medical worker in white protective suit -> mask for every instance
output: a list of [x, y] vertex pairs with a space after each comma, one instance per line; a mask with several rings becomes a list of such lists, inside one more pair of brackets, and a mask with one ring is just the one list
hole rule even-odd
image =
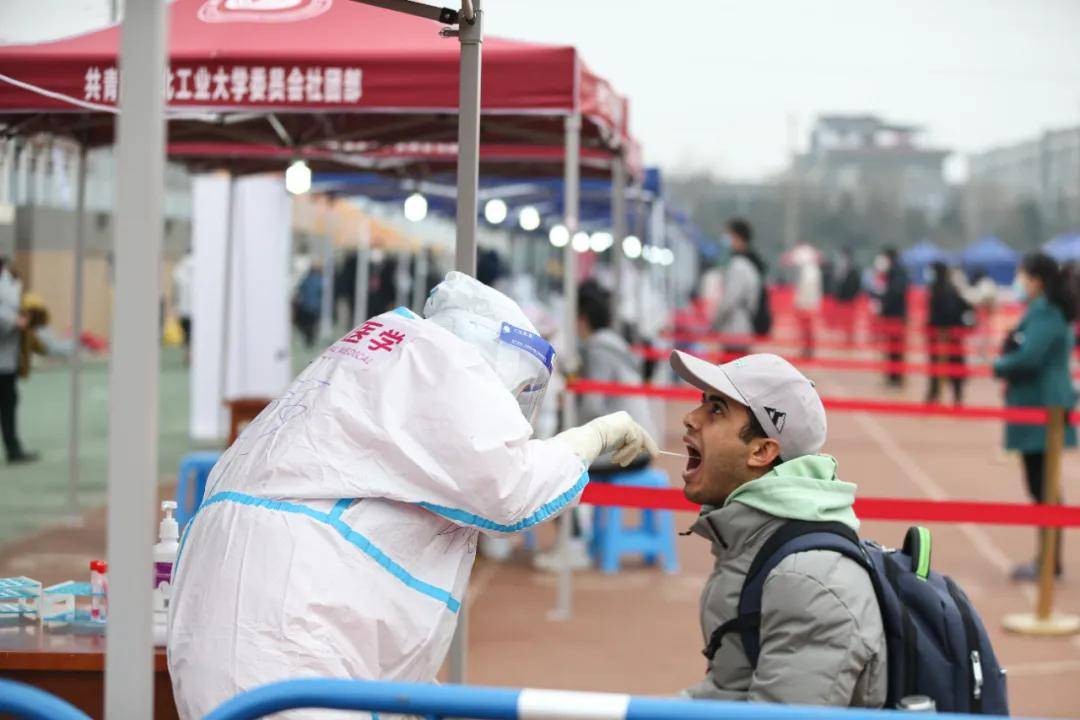
[[530, 418], [539, 407], [552, 369], [553, 350], [534, 330], [515, 302], [465, 275], [452, 272], [429, 296], [423, 320], [404, 308], [375, 317], [333, 344], [304, 370], [282, 397], [268, 406], [223, 455], [208, 480], [204, 503], [184, 532], [175, 571], [168, 643], [169, 667], [181, 718], [198, 718], [239, 692], [285, 678], [322, 677], [432, 681], [444, 660], [466, 589], [480, 531], [511, 534], [548, 520], [576, 502], [587, 481], [587, 465], [609, 450], [625, 464], [656, 444], [625, 412], [606, 416], [545, 441], [531, 440]]

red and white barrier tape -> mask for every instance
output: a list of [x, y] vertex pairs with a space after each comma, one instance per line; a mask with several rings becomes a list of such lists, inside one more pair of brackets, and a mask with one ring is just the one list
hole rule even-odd
[[[1059, 506], [1013, 503], [994, 503], [959, 501], [939, 501], [868, 497], [855, 499], [855, 511], [861, 520], [987, 524], [1050, 527], [1080, 527], [1080, 506]], [[582, 502], [605, 506], [699, 512], [701, 507], [686, 499], [681, 490], [624, 486], [601, 483], [589, 483], [582, 494]]]
[[[1048, 422], [1048, 413], [1045, 408], [1033, 407], [1020, 407], [1006, 408], [983, 406], [968, 406], [960, 407], [900, 401], [883, 401], [866, 399], [822, 397], [825, 409], [844, 412], [865, 412], [890, 415], [942, 417], [953, 419], [986, 420], [1000, 420], [1014, 424], [1042, 425]], [[688, 386], [637, 385], [587, 380], [576, 380], [567, 384], [567, 391], [576, 394], [596, 394], [612, 396], [642, 396], [695, 402], [700, 400], [701, 391]], [[1080, 413], [1074, 412], [1069, 414], [1069, 423], [1080, 424]]]

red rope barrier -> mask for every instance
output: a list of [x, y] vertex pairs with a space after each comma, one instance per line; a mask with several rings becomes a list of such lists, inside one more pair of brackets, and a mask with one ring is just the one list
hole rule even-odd
[[[886, 401], [852, 398], [840, 398], [822, 397], [825, 409], [838, 411], [865, 412], [891, 415], [945, 417], [952, 419], [999, 420], [1015, 424], [1039, 425], [1048, 422], [1048, 413], [1044, 408], [1032, 407], [1005, 408], [982, 406], [953, 407], [941, 405], [899, 401]], [[567, 391], [576, 394], [596, 394], [614, 396], [643, 396], [695, 402], [700, 400], [701, 391], [688, 386], [636, 385], [587, 380], [577, 380], [567, 384]], [[1073, 412], [1069, 416], [1069, 423], [1080, 423], [1080, 413]]]
[[[834, 341], [815, 338], [814, 345], [816, 350], [871, 351], [882, 353], [928, 354], [931, 347], [939, 354], [962, 356], [975, 356], [979, 353], [960, 342], [945, 344], [926, 342], [924, 335], [915, 335], [909, 339], [905, 333], [891, 333], [891, 339], [879, 340]], [[713, 333], [663, 332], [661, 336], [680, 344], [693, 344], [716, 345], [735, 347], [772, 346], [793, 349], [803, 349], [805, 342], [797, 337], [775, 335], [763, 336]], [[997, 348], [1000, 340], [995, 335], [992, 347]]]
[[[969, 378], [993, 376], [991, 367], [987, 365], [968, 365], [956, 363], [921, 363], [899, 362], [838, 358], [815, 357], [803, 359], [788, 358], [796, 367], [810, 369], [817, 368], [821, 369], [898, 374], [924, 375], [950, 378], [955, 377]], [[668, 360], [670, 350], [645, 346], [633, 346], [632, 351], [644, 359], [658, 361]], [[743, 353], [702, 353], [694, 352], [695, 356], [713, 363], [723, 363], [742, 357]], [[1080, 378], [1080, 371], [1075, 375]]]
[[[855, 499], [855, 513], [863, 520], [987, 524], [1050, 527], [1080, 527], [1080, 506], [1055, 506], [1014, 503], [981, 503], [965, 501], [936, 501], [890, 498], [867, 498]], [[681, 490], [623, 486], [601, 483], [589, 483], [582, 494], [582, 502], [607, 506], [699, 512], [701, 507], [686, 499]]]

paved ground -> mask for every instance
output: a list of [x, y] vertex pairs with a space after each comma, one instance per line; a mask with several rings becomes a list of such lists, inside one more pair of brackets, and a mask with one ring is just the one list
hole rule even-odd
[[[632, 564], [614, 578], [591, 572], [576, 574], [573, 618], [566, 622], [551, 622], [547, 615], [554, 602], [555, 578], [532, 571], [522, 553], [502, 565], [480, 560], [470, 589], [469, 679], [470, 683], [667, 694], [698, 681], [704, 668], [697, 618], [697, 596], [710, 567], [709, 549], [699, 538], [678, 539], [682, 571], [673, 577]], [[905, 418], [832, 413], [828, 451], [839, 457], [841, 477], [859, 484], [861, 495], [1024, 501], [1018, 460], [1000, 452], [1000, 425], [994, 422]], [[1080, 639], [1032, 639], [1007, 635], [999, 628], [1002, 616], [1034, 607], [1032, 588], [1011, 584], [1006, 577], [1011, 565], [1032, 557], [1034, 530], [968, 525], [934, 525], [934, 566], [952, 575], [971, 595], [987, 624], [1000, 657], [1008, 669], [1014, 714], [1053, 716], [1080, 715]], [[63, 528], [27, 535], [26, 530], [48, 520], [62, 495], [64, 462], [49, 458], [59, 479], [49, 483], [44, 464], [34, 476], [14, 481], [19, 493], [10, 495], [9, 469], [3, 469], [0, 530], [9, 541], [0, 547], [0, 575], [30, 574], [51, 582], [83, 573], [87, 560], [104, 552], [103, 511], [87, 512], [85, 528]], [[913, 378], [905, 394], [886, 393], [877, 376], [861, 373], [824, 373], [815, 375], [824, 395], [921, 398], [924, 379]], [[1056, 605], [1061, 611], [1080, 611], [1080, 532], [1066, 536], [1066, 580], [1060, 584]], [[26, 436], [45, 439], [65, 415], [61, 400], [32, 409]], [[183, 452], [183, 422], [163, 414], [163, 475], [176, 466], [166, 452]], [[166, 361], [162, 408], [183, 408], [182, 369]], [[865, 523], [863, 534], [894, 545], [902, 541], [904, 523]], [[1067, 497], [1080, 502], [1080, 456], [1072, 453], [1063, 466]], [[999, 388], [989, 379], [971, 382], [970, 403], [1000, 404]], [[667, 448], [678, 448], [679, 418], [687, 405], [667, 405]], [[102, 456], [94, 455], [87, 460], [101, 475], [87, 501], [100, 501], [104, 474]], [[677, 467], [665, 460], [661, 465], [677, 478]], [[692, 518], [682, 514], [677, 524], [687, 527]], [[550, 538], [551, 528], [542, 529], [541, 543]]]

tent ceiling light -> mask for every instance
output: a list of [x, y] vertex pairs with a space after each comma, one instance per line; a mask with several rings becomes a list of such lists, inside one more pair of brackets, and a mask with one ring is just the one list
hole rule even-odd
[[299, 195], [307, 193], [311, 189], [312, 181], [312, 172], [304, 160], [297, 160], [288, 167], [285, 174], [285, 184], [288, 192], [294, 195]]
[[419, 222], [425, 219], [428, 209], [428, 204], [426, 199], [421, 193], [413, 193], [404, 201], [404, 212], [406, 219], [412, 222]]
[[521, 210], [519, 217], [519, 224], [522, 230], [529, 232], [533, 232], [539, 228], [541, 224], [541, 219], [539, 211], [535, 207], [527, 206]]
[[580, 232], [575, 233], [572, 239], [572, 246], [575, 251], [581, 253], [587, 252], [590, 248], [590, 237], [588, 233], [579, 231]]
[[552, 245], [557, 248], [564, 248], [570, 241], [570, 234], [568, 228], [562, 225], [554, 225], [549, 232], [549, 240]]
[[626, 257], [633, 260], [642, 256], [642, 245], [640, 239], [632, 235], [630, 235], [623, 239], [622, 249]]
[[595, 232], [590, 239], [590, 249], [596, 253], [602, 253], [611, 248], [614, 243], [614, 238], [610, 233], [604, 232]]
[[488, 201], [485, 205], [484, 210], [484, 218], [491, 224], [498, 225], [506, 220], [508, 213], [508, 209], [506, 203], [502, 200], [497, 198]]

